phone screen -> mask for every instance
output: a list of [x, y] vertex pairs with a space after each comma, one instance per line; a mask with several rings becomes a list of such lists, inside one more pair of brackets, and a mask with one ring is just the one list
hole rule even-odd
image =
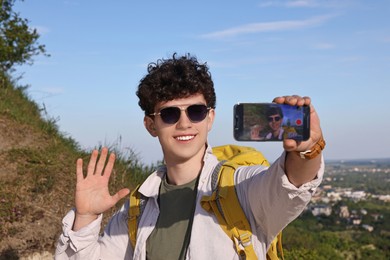
[[299, 141], [304, 141], [308, 139], [310, 135], [310, 106], [293, 106], [285, 104], [265, 103], [239, 103], [234, 106], [234, 138], [238, 141], [281, 141], [284, 139], [293, 139]]

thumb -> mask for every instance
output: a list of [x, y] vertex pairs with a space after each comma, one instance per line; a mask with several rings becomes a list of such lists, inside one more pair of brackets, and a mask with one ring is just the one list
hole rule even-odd
[[116, 194], [112, 196], [115, 201], [117, 202], [121, 199], [128, 195], [130, 192], [131, 191], [127, 188], [125, 188], [120, 190], [116, 193]]

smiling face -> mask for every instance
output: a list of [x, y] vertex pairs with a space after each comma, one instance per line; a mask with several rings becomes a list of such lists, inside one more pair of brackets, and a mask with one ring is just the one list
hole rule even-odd
[[273, 132], [274, 132], [280, 129], [282, 121], [282, 119], [281, 115], [277, 114], [269, 116], [268, 115], [268, 119], [269, 125]]
[[[199, 122], [192, 122], [188, 116], [186, 110], [190, 105], [199, 104], [207, 105], [205, 98], [202, 94], [196, 94], [189, 97], [177, 99], [165, 102], [158, 103], [155, 107], [155, 111], [156, 115], [152, 116], [145, 116], [144, 121], [145, 127], [151, 135], [158, 138], [164, 154], [164, 159], [168, 165], [169, 164], [182, 163], [189, 160], [202, 160], [206, 147], [208, 133], [211, 129], [215, 113], [214, 109], [209, 109], [205, 119]], [[165, 123], [158, 113], [163, 109], [168, 107], [179, 107], [181, 110], [179, 120], [175, 123]]]

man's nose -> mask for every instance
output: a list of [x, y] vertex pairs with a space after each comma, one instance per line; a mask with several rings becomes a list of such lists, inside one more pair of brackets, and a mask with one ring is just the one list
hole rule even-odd
[[191, 120], [189, 119], [187, 114], [185, 110], [181, 110], [181, 114], [176, 126], [179, 128], [187, 128], [191, 126], [192, 124]]

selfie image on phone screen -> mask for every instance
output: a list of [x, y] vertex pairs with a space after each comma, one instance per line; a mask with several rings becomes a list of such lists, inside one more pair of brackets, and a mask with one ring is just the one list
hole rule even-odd
[[310, 108], [307, 106], [298, 107], [285, 104], [265, 103], [241, 103], [234, 106], [234, 136], [237, 141], [281, 141], [284, 139], [292, 139], [302, 141], [308, 139], [310, 134], [309, 123]]

